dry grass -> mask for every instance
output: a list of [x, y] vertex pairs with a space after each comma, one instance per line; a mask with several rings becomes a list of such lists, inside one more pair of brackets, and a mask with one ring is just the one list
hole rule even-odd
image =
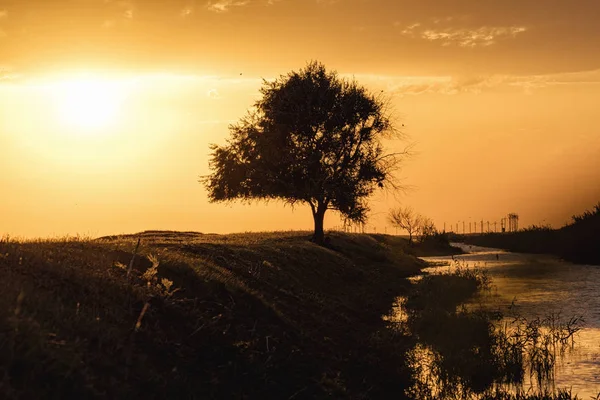
[[423, 241], [416, 240], [411, 244], [403, 237], [380, 234], [370, 234], [374, 239], [384, 244], [398, 252], [400, 252], [418, 257], [427, 257], [463, 254], [462, 250], [456, 247], [450, 246], [447, 235], [445, 234], [439, 233], [430, 237]]
[[[190, 232], [148, 232], [136, 235], [96, 239], [78, 238], [31, 241], [2, 240], [0, 248], [0, 398], [316, 398], [333, 396], [343, 398], [370, 398], [393, 392], [400, 395], [409, 383], [409, 375], [402, 363], [407, 341], [398, 336], [391, 339], [380, 316], [388, 313], [395, 297], [403, 293], [409, 284], [405, 278], [421, 269], [422, 263], [391, 244], [378, 241], [367, 235], [332, 234], [328, 249], [309, 243], [309, 233], [293, 232], [260, 234], [206, 235]], [[126, 275], [139, 236], [141, 241], [129, 280]]]

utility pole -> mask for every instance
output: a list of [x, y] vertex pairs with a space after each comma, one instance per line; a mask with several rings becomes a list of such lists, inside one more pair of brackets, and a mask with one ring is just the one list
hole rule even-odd
[[465, 234], [465, 221], [463, 221], [463, 234]]
[[483, 226], [484, 222], [485, 221], [481, 220], [481, 228], [480, 233], [483, 234]]
[[488, 219], [487, 224], [487, 231], [489, 234], [490, 230], [490, 223]]

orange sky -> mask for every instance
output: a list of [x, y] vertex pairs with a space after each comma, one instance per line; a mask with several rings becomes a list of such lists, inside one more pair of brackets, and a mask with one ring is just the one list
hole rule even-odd
[[[153, 229], [165, 229], [219, 232], [312, 228], [308, 207], [286, 208], [280, 205], [209, 204], [197, 176], [207, 174], [209, 143], [224, 143], [228, 124], [240, 118], [257, 97], [262, 78], [269, 79], [316, 59], [376, 91], [384, 90], [390, 97], [400, 124], [416, 145], [417, 156], [408, 161], [401, 175], [411, 190], [397, 196], [375, 195], [369, 230], [385, 231], [385, 212], [400, 201], [433, 218], [440, 227], [463, 221], [498, 220], [510, 211], [521, 214], [521, 226], [546, 222], [557, 226], [600, 200], [600, 133], [597, 122], [600, 75], [600, 5], [595, 1], [469, 0], [222, 0], [218, 1], [160, 0], [0, 0], [0, 233], [29, 237], [74, 234], [99, 235]], [[340, 223], [333, 214], [326, 217], [326, 227]]]

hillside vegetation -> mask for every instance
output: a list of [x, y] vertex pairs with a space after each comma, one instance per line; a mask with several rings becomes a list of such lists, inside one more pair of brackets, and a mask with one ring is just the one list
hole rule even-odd
[[[291, 398], [381, 398], [385, 392], [401, 397], [411, 378], [404, 361], [409, 339], [385, 327], [382, 315], [389, 313], [395, 298], [409, 288], [407, 277], [418, 272], [424, 263], [407, 253], [405, 240], [381, 236], [332, 234], [327, 248], [309, 242], [310, 233], [215, 235], [158, 231], [92, 240], [63, 240], [28, 242], [1, 241], [0, 251], [0, 398]], [[139, 237], [141, 241], [130, 278], [126, 275]]]
[[463, 252], [460, 248], [451, 246], [449, 240], [449, 234], [436, 232], [435, 234], [418, 240], [411, 243], [404, 237], [394, 236], [382, 234], [372, 234], [371, 236], [380, 242], [395, 249], [401, 249], [404, 253], [419, 257], [431, 257], [463, 254]]

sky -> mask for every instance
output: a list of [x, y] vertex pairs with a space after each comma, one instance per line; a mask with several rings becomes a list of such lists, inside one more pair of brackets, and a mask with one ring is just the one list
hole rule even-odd
[[[209, 143], [225, 144], [229, 124], [242, 117], [258, 97], [262, 79], [272, 79], [316, 60], [376, 92], [385, 91], [406, 141], [388, 143], [391, 152], [413, 142], [415, 155], [406, 161], [399, 175], [407, 189], [398, 193], [376, 193], [367, 230], [393, 233], [385, 218], [388, 209], [405, 204], [432, 218], [440, 229], [477, 221], [494, 222], [511, 212], [520, 214], [520, 227], [536, 224], [560, 225], [600, 200], [600, 137], [597, 121], [600, 78], [600, 7], [598, 0], [210, 0], [0, 0], [0, 234], [25, 237], [130, 233], [148, 229], [189, 230], [220, 233], [271, 230], [312, 229], [309, 207], [288, 208], [280, 204], [210, 204], [198, 177], [208, 173]], [[326, 216], [326, 227], [333, 228], [341, 223], [333, 212]]]

